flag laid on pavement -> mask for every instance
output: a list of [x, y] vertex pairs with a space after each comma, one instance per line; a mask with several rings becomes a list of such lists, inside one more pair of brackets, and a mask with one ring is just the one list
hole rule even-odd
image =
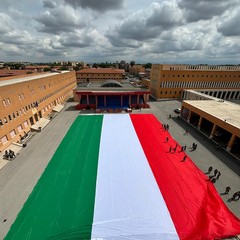
[[[77, 118], [66, 135], [11, 228], [5, 239], [9, 240], [34, 239], [109, 239], [136, 239], [157, 240], [162, 239], [207, 240], [232, 236], [240, 234], [240, 221], [229, 210], [221, 199], [214, 186], [189, 158], [182, 163], [184, 153], [177, 151], [173, 154], [168, 152], [170, 144], [175, 145], [175, 140], [171, 138], [168, 132], [163, 130], [159, 121], [151, 114], [107, 114], [105, 115], [82, 115]], [[164, 143], [167, 136], [169, 141]]]

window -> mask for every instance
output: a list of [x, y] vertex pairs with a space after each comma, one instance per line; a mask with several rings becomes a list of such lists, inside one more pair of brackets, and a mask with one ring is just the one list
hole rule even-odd
[[20, 132], [24, 130], [23, 129], [21, 125], [20, 124], [17, 128], [19, 133]]
[[1, 138], [1, 141], [3, 145], [8, 142], [7, 136], [5, 136]]
[[9, 120], [11, 121], [12, 119], [11, 115], [8, 115]]
[[10, 105], [11, 103], [10, 99], [8, 97], [7, 99], [7, 104]]
[[8, 121], [6, 117], [4, 117], [3, 121], [4, 119], [4, 123], [8, 123]]
[[14, 131], [13, 129], [10, 133], [11, 138], [15, 137], [16, 135], [15, 129]]
[[24, 123], [24, 124], [25, 129], [28, 125], [28, 122], [26, 120]]
[[6, 101], [4, 100], [2, 101], [4, 106], [7, 106]]
[[1, 119], [0, 120], [0, 126], [3, 126], [3, 123]]

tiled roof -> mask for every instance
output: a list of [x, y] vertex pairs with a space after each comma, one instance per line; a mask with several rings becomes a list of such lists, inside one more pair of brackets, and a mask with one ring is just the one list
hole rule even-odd
[[85, 73], [86, 74], [101, 74], [99, 73], [104, 74], [123, 74], [126, 72], [122, 69], [118, 69], [106, 68], [91, 68], [89, 69], [82, 69], [79, 71], [77, 71], [77, 74]]

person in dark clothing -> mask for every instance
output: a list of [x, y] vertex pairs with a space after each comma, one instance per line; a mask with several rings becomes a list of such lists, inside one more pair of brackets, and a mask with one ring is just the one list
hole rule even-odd
[[182, 160], [182, 162], [186, 160], [187, 156], [185, 155]]
[[217, 181], [221, 175], [221, 172], [219, 171], [216, 176]]
[[166, 138], [166, 142], [168, 142], [169, 138], [167, 136]]
[[211, 165], [208, 169], [207, 175], [208, 174], [210, 174], [212, 172], [213, 168]]
[[229, 194], [229, 192], [231, 189], [231, 187], [229, 186], [227, 187], [226, 187], [224, 195], [225, 194]]
[[213, 183], [217, 182], [216, 181], [216, 178], [212, 178], [210, 181]]
[[216, 168], [214, 171], [214, 175], [215, 177], [218, 173], [218, 170]]
[[8, 151], [6, 149], [4, 156], [3, 154], [3, 158], [8, 160], [10, 156], [9, 155]]
[[[214, 175], [210, 176], [209, 178], [210, 180], [216, 177], [218, 173], [218, 170], [216, 168], [214, 171]], [[216, 180], [217, 180], [217, 179], [216, 178]]]
[[231, 200], [235, 200], [233, 201], [238, 200], [240, 199], [240, 191], [234, 193], [232, 198], [231, 199]]

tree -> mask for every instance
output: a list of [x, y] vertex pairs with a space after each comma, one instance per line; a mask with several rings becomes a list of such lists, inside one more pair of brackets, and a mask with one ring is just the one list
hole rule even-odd
[[150, 63], [146, 63], [145, 65], [145, 69], [150, 68], [151, 68], [152, 64]]
[[135, 66], [135, 61], [132, 60], [130, 63], [130, 64], [132, 68], [134, 64]]

